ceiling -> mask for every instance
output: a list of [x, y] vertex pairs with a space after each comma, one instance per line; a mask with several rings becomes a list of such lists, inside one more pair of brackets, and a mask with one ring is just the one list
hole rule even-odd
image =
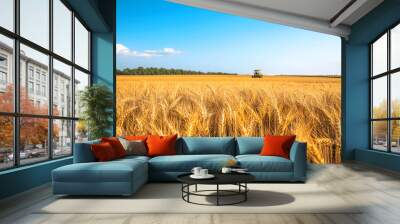
[[305, 16], [307, 16], [320, 19], [329, 20], [352, 0], [303, 0], [299, 1], [287, 0], [233, 0], [230, 1], [232, 2], [251, 5], [257, 7], [268, 8], [295, 14]]
[[384, 0], [170, 0], [168, 1], [201, 8], [225, 13], [257, 19], [269, 22], [281, 24], [314, 31], [330, 34], [347, 38], [351, 31], [350, 26], [378, 5]]

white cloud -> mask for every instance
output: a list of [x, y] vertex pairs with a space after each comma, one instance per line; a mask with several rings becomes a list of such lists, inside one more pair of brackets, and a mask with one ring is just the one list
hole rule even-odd
[[116, 51], [117, 55], [129, 56], [134, 57], [147, 57], [147, 58], [164, 56], [173, 55], [177, 55], [182, 53], [182, 51], [172, 48], [165, 48], [158, 50], [150, 50], [138, 51], [130, 49], [122, 44], [118, 43], [117, 45], [116, 43]]
[[166, 54], [181, 54], [182, 52], [173, 48], [163, 48], [163, 52]]

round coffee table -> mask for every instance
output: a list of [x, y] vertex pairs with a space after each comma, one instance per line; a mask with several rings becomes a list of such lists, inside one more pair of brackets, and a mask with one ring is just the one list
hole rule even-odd
[[[244, 202], [247, 200], [247, 194], [249, 190], [246, 184], [255, 180], [254, 176], [250, 174], [235, 173], [223, 174], [222, 173], [212, 174], [216, 176], [211, 179], [194, 179], [190, 177], [191, 173], [188, 174], [183, 174], [178, 176], [176, 179], [182, 183], [182, 199], [189, 203], [201, 205], [215, 205], [219, 206], [228, 205], [232, 205]], [[216, 204], [207, 204], [197, 203], [190, 200], [190, 196], [216, 197]], [[240, 196], [239, 200], [229, 203], [221, 203], [221, 197], [231, 197], [234, 196]], [[198, 190], [197, 185], [213, 185], [217, 186], [215, 190]], [[237, 190], [228, 190], [220, 189], [220, 185], [234, 185], [238, 186]], [[190, 186], [195, 186], [195, 190], [190, 192]], [[214, 192], [216, 194], [205, 194], [210, 192]]]

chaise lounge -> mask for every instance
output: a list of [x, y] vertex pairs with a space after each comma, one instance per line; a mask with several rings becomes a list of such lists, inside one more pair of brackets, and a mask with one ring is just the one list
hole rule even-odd
[[101, 141], [94, 141], [75, 144], [74, 163], [69, 165], [58, 168], [52, 171], [53, 194], [80, 195], [132, 195], [143, 185], [148, 182], [176, 181], [178, 175], [190, 172], [192, 168], [198, 166], [206, 168], [213, 172], [217, 172], [231, 160], [235, 160], [243, 168], [247, 168], [250, 173], [255, 176], [257, 182], [304, 182], [306, 178], [306, 143], [294, 142], [290, 151], [290, 159], [274, 156], [259, 156], [260, 151], [263, 146], [263, 137], [182, 137], [177, 139], [176, 146], [177, 155], [151, 157], [143, 156], [128, 156], [121, 159], [104, 162], [97, 162], [91, 150], [91, 144], [96, 144]]

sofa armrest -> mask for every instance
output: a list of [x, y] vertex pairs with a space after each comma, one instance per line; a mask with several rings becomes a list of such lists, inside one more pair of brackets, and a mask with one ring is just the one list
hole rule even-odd
[[100, 143], [100, 141], [99, 140], [95, 140], [93, 141], [84, 142], [80, 143], [76, 143], [74, 144], [73, 163], [78, 163], [95, 162], [96, 160], [91, 150], [91, 145], [94, 144]]
[[306, 180], [307, 160], [307, 144], [302, 142], [297, 142], [297, 141], [293, 143], [293, 144], [290, 151], [290, 159], [293, 163], [294, 169], [293, 173], [293, 177], [295, 181], [304, 181]]

